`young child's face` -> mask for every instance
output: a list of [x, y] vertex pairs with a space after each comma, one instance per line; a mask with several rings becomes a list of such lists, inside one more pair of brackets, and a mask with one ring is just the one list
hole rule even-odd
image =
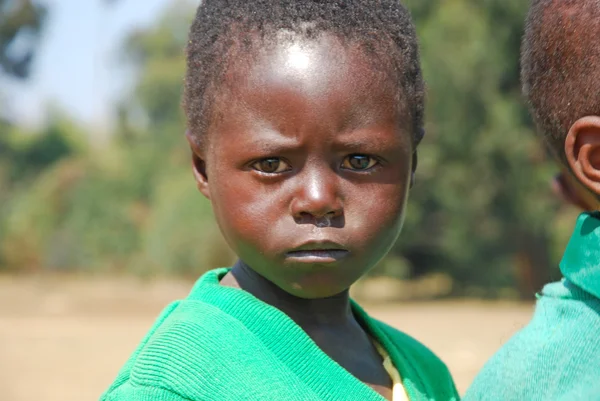
[[333, 37], [322, 37], [317, 40], [298, 39], [276, 46], [252, 58], [238, 59], [232, 62], [218, 91], [205, 147], [197, 152], [205, 163], [207, 182], [199, 184], [201, 191], [211, 199], [217, 220], [226, 239], [240, 258], [258, 273], [289, 293], [304, 298], [318, 298], [332, 296], [345, 290], [384, 256], [396, 240], [401, 228], [411, 177], [412, 148], [409, 128], [412, 124], [396, 96], [397, 86], [385, 69], [373, 67], [368, 57], [357, 47], [343, 46]]

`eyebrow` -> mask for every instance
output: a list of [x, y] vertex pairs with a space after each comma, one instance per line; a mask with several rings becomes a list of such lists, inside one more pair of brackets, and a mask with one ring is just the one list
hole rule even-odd
[[[389, 127], [379, 129], [376, 127], [366, 127], [362, 129], [358, 128], [341, 135], [341, 137], [336, 140], [334, 144], [335, 147], [354, 150], [359, 150], [367, 148], [375, 148], [380, 147], [384, 142], [380, 136], [381, 129], [389, 129]], [[399, 132], [397, 140], [393, 142], [393, 146], [400, 146], [403, 142], [402, 136]], [[363, 131], [365, 130], [370, 131], [369, 135], [358, 135], [356, 131]], [[387, 144], [386, 147], [390, 147]]]
[[292, 137], [287, 136], [279, 132], [278, 130], [270, 128], [265, 128], [257, 131], [251, 132], [244, 136], [244, 139], [241, 139], [241, 146], [252, 147], [253, 150], [257, 150], [265, 152], [280, 152], [287, 151], [301, 147], [297, 139]]

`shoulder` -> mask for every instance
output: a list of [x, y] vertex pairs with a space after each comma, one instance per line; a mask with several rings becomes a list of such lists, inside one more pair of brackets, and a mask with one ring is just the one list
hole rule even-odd
[[233, 367], [225, 355], [231, 355], [231, 349], [240, 347], [240, 338], [251, 342], [251, 337], [242, 323], [223, 312], [215, 306], [196, 300], [184, 300], [173, 304], [163, 312], [126, 364], [113, 384], [105, 394], [103, 400], [112, 400], [115, 394], [125, 393], [130, 395], [134, 388], [137, 393], [141, 391], [159, 391], [177, 395], [184, 399], [199, 399], [194, 394], [199, 388], [209, 393], [214, 385], [213, 378]]
[[476, 377], [464, 398], [466, 400], [486, 400], [491, 395], [507, 400], [536, 399], [587, 399], [584, 397], [566, 398], [566, 392], [582, 386], [578, 384], [590, 381], [595, 382], [600, 374], [600, 360], [597, 356], [597, 351], [600, 347], [600, 304], [595, 300], [581, 298], [567, 281], [547, 284], [537, 302], [535, 311], [531, 321], [504, 344], [484, 366]]

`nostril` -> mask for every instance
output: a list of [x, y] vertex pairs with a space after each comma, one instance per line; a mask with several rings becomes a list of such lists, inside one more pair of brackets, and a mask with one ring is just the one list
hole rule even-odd
[[315, 223], [315, 225], [319, 228], [331, 227], [332, 223], [331, 221], [334, 217], [333, 213], [329, 213], [327, 214], [321, 218], [317, 219]]
[[317, 227], [322, 228], [327, 227], [331, 227], [335, 224], [334, 222], [340, 214], [332, 211], [322, 215], [319, 215], [307, 212], [302, 212], [297, 215], [295, 219], [297, 223], [302, 224], [311, 224]]
[[314, 217], [314, 216], [307, 212], [302, 212], [295, 216], [295, 218], [296, 222], [300, 224], [309, 224], [313, 222], [315, 218]]

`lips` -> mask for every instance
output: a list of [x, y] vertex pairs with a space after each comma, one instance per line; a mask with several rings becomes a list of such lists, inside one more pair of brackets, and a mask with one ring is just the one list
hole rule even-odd
[[316, 242], [307, 242], [285, 253], [286, 259], [297, 262], [306, 263], [333, 263], [341, 260], [348, 256], [350, 252], [341, 245], [337, 243], [328, 241], [320, 241]]

